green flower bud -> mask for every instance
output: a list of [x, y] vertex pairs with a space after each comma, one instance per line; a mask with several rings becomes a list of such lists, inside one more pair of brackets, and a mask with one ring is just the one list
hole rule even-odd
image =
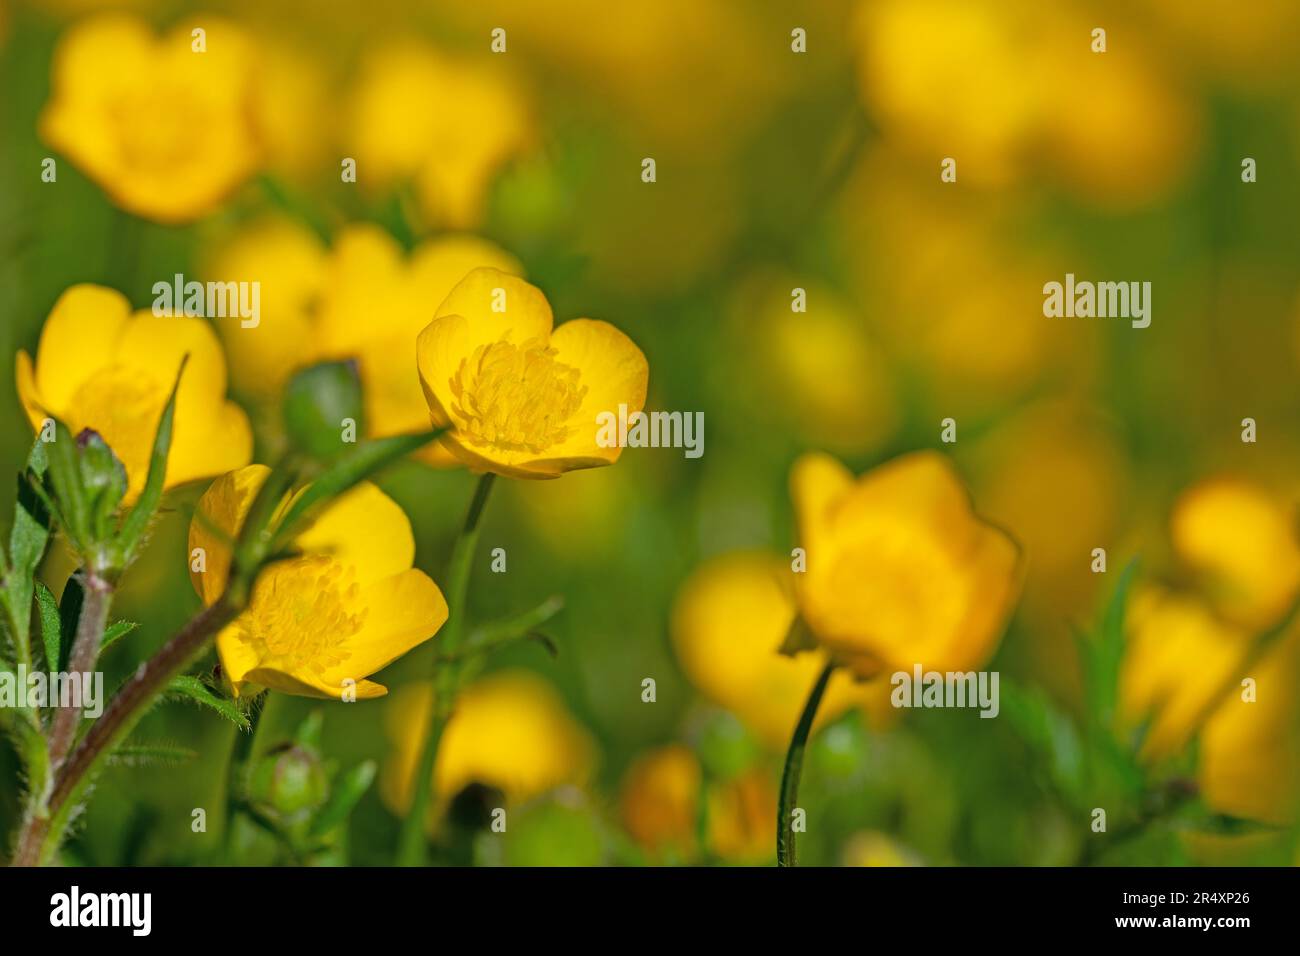
[[329, 461], [336, 458], [363, 435], [363, 411], [362, 390], [355, 361], [320, 363], [294, 375], [286, 387], [283, 409], [286, 432], [294, 447], [319, 461]]
[[285, 744], [267, 753], [251, 769], [249, 779], [249, 799], [256, 809], [270, 819], [288, 828], [304, 821], [327, 800], [329, 787], [327, 776], [318, 756], [314, 751], [295, 744]]

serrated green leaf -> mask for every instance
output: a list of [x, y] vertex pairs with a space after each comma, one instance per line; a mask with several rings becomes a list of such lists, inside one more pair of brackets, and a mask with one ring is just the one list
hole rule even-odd
[[152, 743], [141, 743], [129, 742], [117, 748], [109, 755], [109, 764], [128, 766], [175, 766], [189, 761], [197, 757], [197, 752], [189, 748], [164, 742]]
[[323, 837], [345, 822], [355, 807], [370, 787], [375, 777], [377, 766], [374, 761], [368, 760], [340, 775], [333, 785], [330, 796], [326, 804], [313, 819], [310, 830], [311, 835], [316, 838]]
[[38, 437], [29, 455], [27, 469], [18, 479], [18, 493], [10, 539], [8, 559], [5, 563], [3, 585], [0, 589], [0, 601], [4, 604], [9, 625], [10, 636], [21, 659], [30, 660], [30, 613], [34, 592], [34, 574], [44, 554], [50, 535], [50, 512], [37, 488], [47, 466], [45, 449]]
[[142, 491], [134, 506], [123, 522], [118, 536], [118, 540], [123, 564], [129, 563], [135, 556], [148, 526], [157, 511], [163, 493], [167, 462], [173, 435], [176, 399], [180, 382], [189, 358], [187, 353], [182, 359], [166, 405], [160, 418], [151, 452], [148, 474]]
[[61, 627], [58, 603], [53, 594], [42, 582], [36, 582], [36, 597], [38, 605], [42, 639], [47, 670], [56, 670], [60, 668], [61, 656]]
[[249, 730], [249, 718], [233, 702], [219, 696], [200, 680], [192, 676], [183, 675], [175, 678], [168, 686], [165, 696], [172, 699], [188, 699], [212, 710], [236, 725], [241, 730]]
[[101, 654], [118, 641], [138, 629], [140, 623], [124, 620], [120, 620], [108, 626], [105, 631], [101, 648]]

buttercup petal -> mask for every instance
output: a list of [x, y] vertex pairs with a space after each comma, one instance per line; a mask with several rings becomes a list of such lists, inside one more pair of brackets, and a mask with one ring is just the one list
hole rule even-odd
[[80, 284], [67, 289], [56, 302], [42, 329], [36, 362], [36, 380], [40, 394], [53, 413], [60, 414], [86, 379], [113, 360], [122, 331], [128, 323], [131, 307], [125, 296], [113, 289], [89, 284]]
[[369, 612], [363, 628], [347, 639], [344, 645], [349, 654], [344, 664], [329, 673], [340, 681], [346, 677], [359, 678], [379, 671], [414, 647], [433, 636], [448, 619], [448, 606], [438, 586], [423, 572], [417, 569], [409, 569], [385, 578], [373, 581], [361, 590], [360, 602]]
[[304, 551], [328, 555], [343, 566], [351, 568], [357, 582], [364, 585], [404, 572], [411, 567], [415, 552], [415, 543], [409, 519], [399, 505], [370, 482], [363, 482], [332, 502], [296, 540], [296, 545]]
[[[231, 546], [243, 524], [254, 498], [270, 474], [270, 469], [263, 465], [254, 464], [223, 474], [212, 483], [198, 501], [189, 531], [188, 545], [191, 556], [191, 583], [206, 605], [214, 603], [225, 587], [232, 555]], [[206, 571], [194, 571], [193, 555], [196, 548], [203, 548]]]

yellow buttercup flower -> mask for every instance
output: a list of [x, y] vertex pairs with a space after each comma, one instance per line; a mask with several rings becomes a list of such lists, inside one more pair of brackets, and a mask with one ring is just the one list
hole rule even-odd
[[1294, 511], [1257, 486], [1240, 479], [1222, 477], [1205, 480], [1184, 493], [1175, 506], [1171, 522], [1171, 537], [1178, 556], [1203, 576], [1205, 586], [1222, 614], [1251, 628], [1262, 629], [1276, 623], [1293, 604], [1300, 589], [1300, 540], [1297, 536]]
[[[251, 46], [239, 28], [216, 17], [178, 27], [160, 39], [141, 18], [111, 13], [79, 22], [62, 37], [54, 55], [51, 97], [39, 120], [41, 139], [65, 154], [122, 208], [137, 215], [166, 223], [187, 222], [210, 212], [258, 167], [260, 151], [249, 105]], [[205, 30], [205, 52], [194, 51], [193, 26]]]
[[948, 459], [934, 451], [906, 454], [856, 479], [842, 464], [823, 454], [808, 454], [795, 463], [790, 480], [803, 548], [807, 551], [807, 571], [795, 575], [797, 601], [802, 617], [821, 644], [867, 677], [883, 668], [909, 670], [916, 664], [938, 671], [973, 669], [990, 658], [1018, 597], [1023, 576], [1018, 546], [1003, 532], [975, 516], [968, 495]]
[[[595, 762], [596, 746], [589, 732], [574, 719], [551, 684], [528, 671], [504, 671], [485, 676], [458, 693], [454, 710], [440, 742], [434, 773], [434, 791], [441, 799], [450, 799], [472, 782], [499, 788], [511, 801], [522, 802], [564, 784], [581, 785], [587, 781]], [[396, 748], [381, 780], [381, 793], [390, 808], [404, 815], [411, 802], [415, 772], [430, 721], [433, 696], [427, 683], [403, 687], [394, 697], [386, 722]]]
[[[230, 355], [235, 386], [266, 402], [274, 398], [294, 371], [324, 359], [356, 359], [363, 389], [367, 433], [375, 438], [426, 430], [429, 425], [428, 407], [413, 368], [414, 343], [428, 321], [429, 303], [443, 301], [462, 278], [474, 268], [486, 266], [521, 275], [522, 264], [494, 244], [472, 235], [450, 234], [421, 243], [408, 257], [396, 241], [376, 225], [358, 224], [343, 228], [328, 251], [315, 233], [298, 224], [277, 218], [260, 221], [235, 235], [211, 255], [207, 273], [220, 280], [256, 280], [261, 283], [262, 319], [256, 328], [243, 328], [238, 316], [215, 321]], [[456, 460], [436, 445], [417, 454], [421, 459], [441, 464]]]
[[[1222, 620], [1198, 597], [1148, 589], [1133, 596], [1127, 616], [1129, 636], [1120, 679], [1120, 719], [1126, 728], [1148, 723], [1140, 756], [1153, 763], [1177, 755], [1195, 735], [1199, 740], [1197, 779], [1206, 803], [1219, 812], [1279, 823], [1294, 817], [1300, 790], [1300, 777], [1293, 756], [1300, 744], [1300, 708], [1293, 693], [1296, 672], [1300, 672], [1300, 631], [1295, 631], [1248, 668], [1246, 664], [1251, 638], [1246, 631]], [[1249, 696], [1237, 678], [1253, 680]]]
[[[300, 696], [341, 699], [354, 692], [357, 700], [385, 695], [385, 687], [365, 679], [434, 634], [448, 618], [448, 606], [434, 581], [413, 566], [414, 542], [410, 521], [398, 505], [375, 486], [365, 481], [332, 502], [292, 544], [302, 555], [271, 564], [256, 580], [247, 609], [217, 635], [216, 644], [224, 672], [237, 694], [249, 683]], [[229, 542], [237, 536], [255, 496], [271, 472], [265, 466], [252, 465], [219, 477], [200, 499], [189, 533], [190, 552], [202, 547], [207, 567], [191, 571], [191, 581], [205, 604], [215, 603], [225, 588], [231, 559]]]
[[349, 147], [358, 164], [358, 180], [385, 186], [402, 179], [413, 179], [424, 210], [438, 222], [458, 229], [477, 224], [481, 218], [489, 184], [506, 162], [525, 149], [533, 137], [532, 121], [522, 90], [499, 60], [477, 61], [444, 56], [423, 45], [403, 42], [374, 52], [364, 63], [350, 113]]
[[611, 464], [619, 458], [621, 446], [603, 447], [598, 441], [598, 415], [640, 412], [645, 402], [649, 368], [639, 348], [622, 332], [602, 320], [574, 319], [553, 330], [551, 306], [538, 288], [496, 269], [480, 268], [467, 275], [439, 306], [432, 322], [420, 333], [417, 343], [417, 366], [433, 425], [453, 428], [442, 443], [469, 467], [512, 477], [536, 479], [557, 477], [567, 471]]
[[128, 476], [127, 502], [136, 498], [144, 486], [157, 427], [184, 356], [189, 356], [177, 395], [173, 438], [167, 465], [166, 488], [243, 466], [251, 459], [252, 441], [248, 420], [240, 407], [226, 400], [226, 367], [218, 340], [204, 320], [183, 316], [156, 316], [145, 310], [132, 314], [128, 300], [113, 289], [84, 284], [71, 287], [60, 296], [43, 328], [34, 365], [25, 350], [17, 353], [16, 386], [28, 418], [37, 430], [49, 414], [65, 422], [74, 434], [89, 428], [99, 433], [123, 463]]
[[[620, 816], [630, 836], [649, 853], [691, 857], [697, 853], [702, 776], [700, 764], [692, 751], [681, 744], [671, 744], [641, 754], [627, 770], [620, 788]], [[765, 770], [754, 769], [729, 780], [709, 784], [707, 836], [709, 850], [724, 859], [740, 862], [755, 862], [769, 858], [775, 850], [771, 823], [778, 801], [774, 783]]]
[[[777, 653], [796, 614], [792, 578], [796, 577], [785, 559], [759, 552], [737, 552], [714, 558], [695, 570], [679, 592], [672, 611], [671, 630], [674, 649], [685, 674], [704, 695], [738, 717], [771, 749], [786, 748], [810, 690], [827, 659], [825, 652], [788, 656]], [[870, 689], [842, 671], [833, 675], [817, 714], [815, 727], [832, 721], [854, 706], [872, 703], [887, 705], [887, 687]]]
[[1194, 596], [1147, 588], [1133, 594], [1126, 613], [1128, 641], [1119, 683], [1120, 718], [1129, 727], [1148, 720], [1142, 751], [1145, 759], [1156, 760], [1172, 755], [1182, 748], [1196, 731], [1231, 676], [1232, 669], [1242, 661], [1249, 644], [1249, 634], [1220, 620], [1204, 602]]

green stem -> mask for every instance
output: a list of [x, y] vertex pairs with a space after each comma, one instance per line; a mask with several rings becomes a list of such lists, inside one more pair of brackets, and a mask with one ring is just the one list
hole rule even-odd
[[[84, 597], [68, 662], [68, 671], [72, 674], [91, 673], [96, 666], [108, 617], [113, 591], [111, 583], [98, 572], [88, 569], [84, 575], [82, 585]], [[57, 709], [50, 738], [50, 765], [56, 772], [72, 746], [81, 717], [79, 708], [70, 706]]]
[[796, 803], [804, 753], [815, 717], [831, 675], [836, 665], [832, 662], [827, 664], [820, 674], [808, 698], [793, 734], [784, 767], [781, 785], [777, 824], [777, 863], [779, 867], [797, 866], [795, 834], [792, 825], [792, 818]]
[[[495, 475], [488, 471], [479, 480], [461, 532], [453, 548], [448, 569], [446, 594], [450, 617], [435, 641], [433, 674], [431, 680], [433, 692], [432, 711], [428, 733], [423, 745], [413, 782], [412, 802], [401, 828], [396, 862], [402, 866], [419, 866], [425, 862], [425, 825], [431, 797], [432, 778], [441, 737], [453, 708], [458, 682], [458, 667], [454, 658], [465, 632], [466, 601], [473, 557], [477, 547], [481, 518]], [[444, 657], [453, 657], [451, 661], [443, 662]]]
[[249, 727], [247, 732], [235, 727], [226, 775], [225, 802], [225, 819], [218, 859], [222, 865], [230, 865], [232, 859], [233, 839], [240, 805], [242, 801], [241, 789], [244, 773], [255, 746], [257, 732], [264, 722], [264, 714], [270, 703], [271, 697], [269, 692], [263, 701], [252, 706], [249, 716]]

